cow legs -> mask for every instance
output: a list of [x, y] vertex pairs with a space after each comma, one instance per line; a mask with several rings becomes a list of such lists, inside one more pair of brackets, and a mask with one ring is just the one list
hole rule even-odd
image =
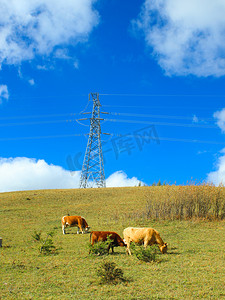
[[77, 229], [78, 227], [77, 232], [78, 235], [80, 232], [81, 231], [83, 235], [84, 233], [83, 228], [78, 226]]
[[77, 232], [79, 235], [79, 229], [82, 233], [83, 234], [84, 233], [83, 230], [82, 224], [80, 220], [78, 220], [78, 225], [77, 223], [78, 228], [78, 232]]
[[130, 241], [131, 243], [129, 236], [128, 236], [124, 233], [123, 232], [124, 238], [124, 242], [126, 245], [126, 253], [129, 255], [131, 255], [130, 246]]
[[130, 246], [130, 241], [127, 241], [127, 245], [126, 252], [128, 255], [131, 255]]
[[112, 253], [114, 253], [114, 248], [110, 243], [107, 248], [108, 253], [109, 255], [110, 247], [112, 249]]
[[83, 235], [84, 233], [83, 228], [82, 227], [78, 227], [77, 234], [79, 234], [80, 230]]
[[148, 245], [147, 241], [144, 241], [144, 248], [146, 249]]
[[62, 225], [62, 229], [64, 235], [65, 233], [65, 225]]

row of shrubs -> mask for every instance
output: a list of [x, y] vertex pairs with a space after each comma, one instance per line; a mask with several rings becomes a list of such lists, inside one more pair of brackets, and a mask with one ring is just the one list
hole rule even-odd
[[[101, 284], [116, 284], [122, 282], [126, 282], [130, 281], [128, 279], [124, 277], [124, 273], [122, 269], [117, 267], [115, 263], [113, 262], [107, 261], [103, 261], [103, 262], [99, 267], [97, 270], [97, 275]], [[140, 260], [146, 262], [154, 262], [159, 261], [158, 258], [159, 251], [158, 246], [154, 245], [145, 249], [144, 247], [139, 245], [131, 244], [132, 253]], [[96, 244], [92, 246], [90, 244], [91, 254], [95, 254], [100, 255], [108, 254], [107, 248], [109, 241], [110, 240]]]
[[[124, 277], [124, 274], [122, 269], [117, 267], [115, 263], [113, 262], [108, 261], [104, 261], [97, 270], [97, 275], [101, 284], [116, 284], [122, 282], [128, 282], [129, 280]], [[158, 247], [155, 245], [145, 248], [143, 246], [137, 245], [132, 243], [131, 246], [132, 253], [140, 260], [146, 262], [153, 262], [158, 261], [158, 257], [159, 251]], [[103, 255], [107, 255], [108, 253], [108, 247], [111, 242], [110, 238], [108, 237], [106, 241], [104, 241], [97, 243], [93, 245], [89, 244], [89, 254], [94, 255], [102, 256]]]
[[[132, 251], [133, 254], [140, 260], [147, 262], [156, 261], [157, 259], [157, 255], [160, 253], [157, 245], [154, 245], [150, 247], [144, 248], [143, 245], [139, 245], [132, 243], [131, 243], [130, 247]], [[109, 253], [108, 251], [108, 247], [112, 241], [109, 236], [108, 236], [106, 241], [102, 241], [94, 244], [95, 245], [88, 244], [89, 252], [89, 254], [101, 256], [103, 255], [107, 255]]]
[[210, 184], [203, 184], [205, 183], [199, 185], [193, 184], [185, 186], [168, 185], [151, 187], [147, 196], [146, 202], [146, 206], [143, 212], [139, 213], [146, 219], [164, 220], [183, 220], [197, 218], [214, 220], [213, 219], [225, 219], [225, 187], [222, 186], [216, 187]]
[[[36, 232], [36, 230], [32, 236], [35, 242], [36, 241], [40, 242], [39, 251], [41, 254], [48, 255], [53, 254], [57, 254], [59, 249], [57, 249], [53, 242], [53, 238], [54, 232], [49, 232], [45, 238], [41, 238], [41, 232]], [[159, 250], [157, 246], [155, 245], [146, 248], [146, 250], [143, 246], [132, 244], [131, 245], [131, 249], [133, 253], [138, 259], [146, 262], [155, 261], [157, 260], [157, 254], [159, 254]], [[88, 246], [89, 252], [90, 255], [94, 255], [101, 256], [106, 255], [109, 253], [108, 248], [112, 241], [108, 236], [106, 241], [102, 241], [93, 245], [92, 246], [89, 242]]]
[[[103, 261], [97, 269], [96, 275], [98, 276], [100, 284], [113, 284], [124, 283], [130, 281], [124, 277], [124, 273], [122, 269], [117, 267], [114, 262], [107, 261]], [[142, 246], [131, 244], [131, 248], [134, 255], [140, 260], [147, 262], [153, 262], [157, 261], [157, 256], [159, 253], [159, 248], [155, 245], [146, 248], [146, 249]], [[36, 232], [36, 230], [32, 236], [34, 240], [40, 242], [39, 252], [44, 255], [48, 255], [57, 254], [59, 249], [54, 246], [52, 238], [54, 234], [53, 231], [47, 234], [44, 240], [41, 236], [41, 232]], [[95, 255], [99, 256], [108, 255], [108, 247], [112, 241], [111, 241], [109, 236], [106, 241], [104, 241], [94, 244], [95, 245], [88, 244], [89, 252], [90, 255]], [[19, 265], [19, 267], [23, 267], [23, 265]]]

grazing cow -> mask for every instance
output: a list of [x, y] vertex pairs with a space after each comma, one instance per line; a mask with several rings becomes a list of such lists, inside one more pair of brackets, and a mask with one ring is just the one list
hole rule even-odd
[[160, 250], [163, 254], [167, 252], [167, 243], [164, 243], [158, 232], [155, 229], [151, 228], [139, 228], [129, 227], [123, 230], [124, 240], [126, 241], [127, 247], [127, 254], [131, 254], [130, 247], [130, 243], [133, 242], [139, 244], [144, 244], [145, 249], [148, 245], [158, 244]]
[[123, 240], [116, 232], [108, 231], [92, 231], [90, 235], [90, 240], [92, 247], [95, 243], [99, 242], [108, 240], [107, 239], [108, 236], [112, 241], [109, 245], [107, 249], [109, 253], [110, 248], [112, 249], [112, 253], [114, 253], [114, 249], [112, 248], [120, 246], [122, 247], [126, 247], [126, 245]]
[[63, 216], [61, 220], [62, 222], [62, 230], [64, 235], [65, 233], [65, 228], [69, 226], [69, 227], [73, 227], [77, 226], [78, 229], [77, 234], [79, 234], [79, 230], [81, 230], [82, 234], [84, 233], [84, 229], [86, 233], [89, 229], [90, 228], [87, 223], [85, 219], [83, 217], [79, 216]]

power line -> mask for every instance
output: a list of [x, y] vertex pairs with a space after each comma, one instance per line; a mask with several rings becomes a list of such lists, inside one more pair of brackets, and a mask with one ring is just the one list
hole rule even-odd
[[193, 107], [175, 106], [171, 106], [173, 105], [167, 106], [141, 106], [133, 105], [135, 106], [129, 105], [102, 105], [102, 107], [119, 108], [138, 108], [147, 109], [145, 108], [152, 109], [181, 109], [179, 108], [186, 109], [190, 109], [207, 110], [219, 110], [223, 108], [221, 107], [203, 107]]
[[[165, 126], [186, 127], [192, 127], [210, 129], [218, 129], [218, 126], [214, 125], [199, 124], [195, 123], [189, 124], [178, 123], [160, 122], [150, 121], [132, 120], [108, 119], [104, 119], [104, 121], [113, 122], [127, 123], [144, 124], [152, 124], [160, 126]], [[6, 123], [0, 124], [0, 127], [15, 126], [20, 126], [48, 124], [66, 123], [75, 121], [77, 122], [80, 120], [74, 119], [69, 119], [65, 120], [59, 120], [37, 121], [32, 122], [10, 123]], [[173, 116], [163, 115], [142, 115], [138, 114], [118, 113], [110, 113], [113, 115], [133, 116], [137, 117], [141, 117], [162, 118], [166, 118], [171, 119], [176, 118], [181, 120], [184, 119], [192, 119], [194, 118], [186, 117]], [[207, 119], [199, 119], [202, 120], [213, 120], [209, 118]], [[82, 124], [82, 125], [87, 126], [89, 125]]]
[[[176, 142], [195, 143], [210, 144], [221, 145], [225, 145], [225, 141], [223, 142], [214, 141], [210, 141], [194, 139], [184, 139], [165, 137], [157, 137], [159, 138], [153, 137], [149, 137], [145, 135], [144, 136], [140, 135], [126, 134], [110, 134], [113, 139], [113, 137], [120, 138], [128, 137], [133, 138], [138, 138], [138, 139], [142, 138], [145, 140], [154, 140], [161, 141]], [[69, 134], [65, 135], [56, 135], [42, 136], [24, 137], [4, 138], [0, 138], [0, 142], [7, 141], [29, 140], [34, 139], [47, 139], [58, 138], [62, 138], [79, 137], [88, 135], [90, 134]], [[104, 144], [107, 143], [106, 141]]]
[[[21, 116], [1, 117], [0, 116], [0, 120], [22, 119], [48, 118], [57, 117], [73, 116], [83, 114], [86, 108], [81, 112], [79, 113], [75, 113], [55, 114], [49, 114], [37, 115]], [[128, 113], [122, 113], [113, 112], [109, 113], [106, 114], [108, 114], [120, 116], [127, 116], [138, 117], [159, 118], [178, 119], [187, 119], [192, 120], [194, 116], [190, 117], [186, 116], [182, 116], [164, 115], [144, 114]], [[197, 117], [198, 119], [202, 120], [211, 121], [215, 119], [213, 118], [207, 118]]]
[[83, 97], [87, 97], [87, 94], [75, 94], [71, 95], [52, 95], [36, 96], [10, 96], [10, 99], [16, 100], [21, 99], [43, 99], [58, 98], [62, 98], [63, 96], [64, 100], [66, 98]]
[[131, 94], [127, 93], [121, 94], [111, 94], [107, 93], [109, 94], [100, 94], [98, 95], [105, 96], [115, 96], [138, 97], [225, 97], [225, 94], [218, 94], [220, 95], [212, 94]]
[[126, 123], [143, 124], [155, 125], [162, 126], [186, 127], [194, 127], [198, 128], [213, 129], [218, 129], [218, 126], [214, 125], [210, 125], [194, 124], [189, 124], [177, 123], [159, 122], [152, 122], [136, 120], [127, 120], [109, 119], [105, 119], [105, 121], [113, 122]]
[[1, 117], [0, 120], [4, 120], [19, 119], [24, 119], [41, 118], [58, 117], [70, 116], [74, 116], [80, 114], [78, 113], [67, 113], [65, 114], [47, 114], [37, 115], [21, 116], [17, 116], [5, 117]]
[[[98, 95], [103, 96], [111, 96], [130, 97], [211, 97], [219, 97], [217, 98], [225, 97], [225, 94], [149, 94], [131, 93], [103, 93]], [[16, 100], [21, 99], [47, 99], [62, 98], [62, 96], [65, 100], [67, 98], [82, 97], [87, 97], [87, 95], [85, 94], [72, 94], [68, 95], [52, 95], [32, 96], [10, 96], [10, 99]]]
[[[158, 118], [173, 119], [177, 119], [181, 120], [184, 119], [189, 120], [193, 120], [194, 116], [190, 117], [180, 116], [162, 115], [143, 114], [129, 113], [110, 113], [111, 115], [126, 116], [138, 117], [145, 118], [143, 117], [152, 118]], [[207, 118], [195, 117], [198, 119], [202, 121], [212, 121], [215, 119], [213, 118]]]
[[83, 126], [89, 127], [91, 125], [84, 124], [79, 121], [80, 120], [75, 120], [77, 123]]
[[[105, 119], [103, 121], [124, 123], [145, 124], [163, 126], [169, 126], [184, 127], [195, 128], [214, 129], [218, 129], [218, 126], [214, 125], [199, 124], [195, 123], [189, 124], [178, 123], [160, 122], [147, 121], [137, 120], [129, 120], [109, 119]], [[128, 117], [147, 118], [177, 119], [178, 120], [193, 120], [193, 117], [180, 116], [162, 115], [145, 114], [127, 113], [113, 113], [112, 111], [111, 115]], [[84, 114], [87, 108], [90, 103], [90, 98], [84, 110], [80, 113], [53, 114], [43, 115], [18, 116], [10, 117], [1, 117], [0, 120], [15, 119], [21, 119], [44, 118], [60, 117], [69, 116], [73, 116], [81, 114]], [[11, 126], [21, 126], [32, 125], [65, 123], [77, 121], [79, 124], [78, 120], [66, 119], [68, 120], [51, 120], [30, 122], [10, 123], [0, 124], [0, 127]], [[5, 138], [0, 138], [0, 141], [9, 141], [37, 139], [58, 138], [68, 137], [83, 136], [89, 134], [73, 134], [71, 135], [57, 135], [45, 136], [27, 137]], [[137, 96], [148, 97], [153, 96], [157, 97], [168, 96], [172, 97], [173, 96], [186, 96], [184, 97], [197, 96], [201, 97], [205, 96], [210, 97], [216, 96], [225, 97], [225, 95], [181, 95], [145, 94], [100, 94], [107, 96]], [[225, 145], [221, 142], [209, 141], [204, 141], [191, 139], [191, 140], [184, 139], [168, 138], [164, 138], [162, 136], [159, 140], [167, 141], [197, 143], [220, 144]], [[101, 105], [107, 107], [133, 107], [151, 108], [148, 106], [123, 106]], [[203, 121], [211, 121], [215, 119], [211, 118], [197, 118], [198, 120]], [[118, 134], [111, 134], [111, 137], [120, 137], [125, 136]], [[89, 126], [81, 123], [82, 125]], [[132, 137], [136, 137], [133, 134]]]
[[58, 135], [42, 136], [25, 137], [3, 138], [0, 138], [0, 142], [7, 141], [12, 141], [25, 140], [42, 139], [60, 138], [65, 138], [72, 137], [83, 136], [86, 134], [70, 134], [66, 135]]
[[87, 103], [85, 107], [80, 113], [80, 114], [84, 113], [89, 105], [90, 102], [90, 98], [89, 98]]
[[[117, 116], [128, 116], [142, 118], [154, 118], [171, 119], [175, 119], [180, 120], [184, 119], [189, 120], [193, 120], [194, 116], [192, 117], [181, 116], [161, 115], [144, 114], [126, 113], [115, 113], [111, 112], [113, 113], [107, 113], [109, 114]], [[29, 125], [48, 124], [52, 123], [71, 122], [75, 120], [70, 119], [68, 120], [69, 119], [65, 120], [59, 120], [39, 121], [33, 122], [13, 123], [6, 123], [0, 124], [0, 127], [9, 126], [16, 126]], [[71, 116], [79, 115], [79, 113], [67, 113], [69, 114], [64, 114], [40, 115], [34, 116], [36, 115], [30, 116], [16, 117], [4, 118], [0, 118], [0, 120], [14, 119], [14, 118], [18, 119], [23, 118], [21, 119], [37, 118], [54, 117]], [[203, 118], [197, 117], [196, 116], [197, 120], [204, 121], [212, 121], [215, 119], [211, 118]], [[134, 122], [138, 122], [142, 123], [142, 121], [128, 120], [121, 120], [121, 122], [130, 122], [130, 123]], [[109, 119], [105, 119], [105, 120], [115, 122], [120, 122], [120, 120]], [[86, 126], [90, 126], [81, 123], [79, 124]], [[168, 125], [170, 123], [165, 123], [165, 125]], [[77, 121], [79, 123], [77, 119], [74, 121]], [[158, 124], [161, 125], [163, 124]]]
[[43, 121], [31, 122], [15, 123], [10, 123], [0, 124], [0, 127], [13, 126], [19, 126], [34, 125], [47, 124], [59, 123], [72, 122], [72, 120], [55, 120], [51, 121]]
[[126, 135], [120, 134], [113, 134], [113, 136], [124, 138], [122, 137], [128, 137], [140, 139], [149, 140], [163, 141], [176, 142], [196, 143], [216, 144], [219, 145], [225, 145], [225, 140], [224, 142], [212, 141], [201, 140], [193, 139], [181, 139], [177, 138], [163, 137], [155, 137], [149, 136], [143, 135], [145, 136], [138, 135], [134, 135], [130, 134]]

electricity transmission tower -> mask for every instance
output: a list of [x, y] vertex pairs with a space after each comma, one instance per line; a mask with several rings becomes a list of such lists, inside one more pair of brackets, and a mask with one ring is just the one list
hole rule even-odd
[[[78, 119], [81, 120], [90, 120], [90, 129], [88, 141], [84, 159], [82, 169], [80, 181], [80, 188], [95, 187], [95, 186], [100, 187], [106, 187], [105, 181], [105, 177], [103, 159], [101, 140], [101, 130], [100, 121], [105, 120], [100, 117], [100, 107], [101, 105], [99, 99], [99, 93], [90, 93], [89, 96], [89, 101], [93, 100], [93, 105], [92, 114], [90, 118]], [[88, 114], [87, 112], [82, 114]]]

